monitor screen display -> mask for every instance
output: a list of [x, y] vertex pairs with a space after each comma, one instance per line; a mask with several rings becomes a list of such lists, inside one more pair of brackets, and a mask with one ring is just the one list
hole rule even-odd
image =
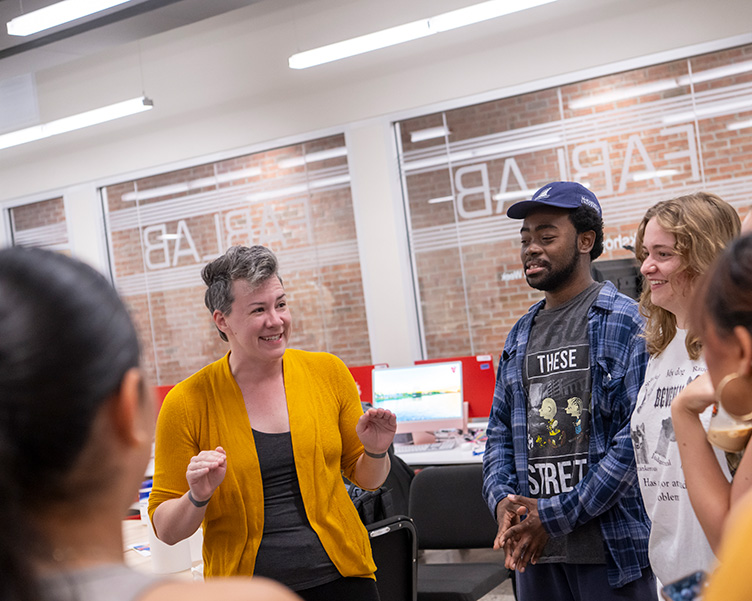
[[478, 355], [460, 357], [419, 360], [415, 362], [416, 365], [458, 361], [462, 361], [463, 379], [463, 396], [469, 407], [468, 418], [473, 419], [487, 419], [490, 413], [494, 396], [495, 384], [495, 375], [492, 355]]
[[602, 260], [595, 261], [591, 265], [591, 270], [593, 278], [599, 282], [609, 280], [616, 286], [617, 290], [636, 300], [639, 300], [642, 288], [642, 283], [643, 279], [640, 270], [640, 264], [635, 258], [623, 258], [625, 259]]
[[372, 373], [373, 379], [373, 407], [389, 409], [397, 416], [397, 432], [430, 432], [442, 429], [464, 429], [464, 413], [461, 362], [447, 362], [399, 368], [374, 369]]

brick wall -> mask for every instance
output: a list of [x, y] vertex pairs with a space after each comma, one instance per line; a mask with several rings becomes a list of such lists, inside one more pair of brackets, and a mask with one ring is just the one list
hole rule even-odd
[[[410, 119], [399, 124], [411, 234], [423, 333], [429, 358], [489, 353], [497, 359], [510, 327], [542, 294], [529, 288], [519, 272], [519, 224], [503, 216], [513, 199], [494, 195], [535, 188], [561, 177], [584, 180], [603, 202], [607, 250], [603, 260], [630, 257], [622, 245], [631, 243], [643, 212], [657, 201], [700, 189], [714, 191], [746, 213], [752, 181], [752, 128], [729, 130], [727, 124], [752, 117], [752, 104], [675, 122], [664, 122], [695, 106], [700, 110], [752, 97], [752, 71], [717, 77], [691, 85], [680, 78], [752, 60], [752, 45], [715, 53]], [[371, 362], [346, 156], [290, 165], [288, 161], [344, 147], [343, 135], [321, 139], [107, 186], [105, 191], [112, 261], [117, 284], [131, 308], [143, 340], [145, 364], [155, 384], [173, 384], [226, 352], [228, 346], [218, 338], [204, 304], [200, 267], [231, 243], [263, 243], [278, 253], [293, 315], [293, 347], [334, 352], [352, 366]], [[12, 209], [16, 230], [44, 227], [64, 220], [62, 198]], [[578, 99], [673, 79], [677, 85], [633, 97], [579, 108], [570, 105]], [[450, 130], [447, 149], [444, 138], [411, 143], [410, 132], [446, 124]], [[677, 171], [672, 175], [635, 181], [632, 175], [650, 168]], [[453, 197], [451, 202], [427, 203], [443, 197]], [[227, 181], [225, 174], [247, 173]], [[176, 238], [160, 241], [163, 233]]]
[[345, 141], [341, 135], [117, 184], [103, 190], [107, 207], [115, 282], [132, 310], [143, 342], [145, 366], [155, 384], [174, 384], [224, 354], [229, 346], [220, 340], [203, 301], [205, 288], [200, 278], [200, 268], [232, 244], [264, 244], [277, 254], [293, 317], [291, 346], [308, 350], [332, 352], [351, 364], [370, 364], [370, 350], [346, 155], [321, 159], [315, 153], [343, 150]]
[[[747, 189], [752, 183], [752, 128], [729, 130], [727, 124], [752, 117], [752, 70], [698, 82], [691, 89], [687, 76], [702, 77], [711, 69], [752, 61], [752, 45], [683, 60], [407, 120], [399, 123], [411, 234], [426, 349], [429, 358], [476, 354], [499, 355], [510, 327], [543, 294], [528, 287], [519, 270], [519, 223], [505, 217], [504, 212], [517, 199], [493, 198], [498, 194], [536, 188], [561, 178], [583, 180], [598, 196], [603, 207], [607, 248], [602, 260], [631, 257], [621, 246], [632, 244], [636, 228], [646, 209], [657, 201], [701, 189], [716, 192], [744, 213], [749, 203]], [[643, 86], [639, 96], [579, 107], [576, 100], [636, 87]], [[448, 143], [442, 138], [412, 143], [409, 133], [446, 124], [449, 129]], [[641, 171], [674, 170], [673, 174], [638, 179]], [[748, 101], [740, 111], [728, 107], [728, 101]], [[682, 117], [683, 112], [691, 111], [694, 103], [698, 111], [698, 119]], [[659, 81], [666, 90], [646, 89]], [[449, 196], [454, 200], [428, 203]]]
[[63, 197], [58, 197], [11, 208], [9, 212], [14, 245], [40, 247], [64, 253], [70, 255], [70, 250]]
[[63, 198], [60, 197], [52, 199], [15, 207], [11, 211], [14, 232], [18, 232], [34, 228], [65, 222], [65, 212]]

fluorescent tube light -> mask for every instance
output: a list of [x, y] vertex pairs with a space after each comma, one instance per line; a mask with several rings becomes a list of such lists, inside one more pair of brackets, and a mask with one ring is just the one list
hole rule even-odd
[[676, 79], [680, 85], [689, 85], [690, 83], [700, 83], [729, 76], [752, 71], [752, 60], [733, 64], [731, 64], [703, 71], [695, 72], [690, 75], [682, 76]]
[[486, 146], [470, 150], [451, 152], [448, 156], [444, 154], [405, 163], [404, 167], [405, 171], [411, 171], [443, 165], [450, 162], [454, 163], [496, 154], [502, 154], [517, 151], [528, 150], [539, 147], [554, 146], [562, 142], [561, 136], [557, 135], [525, 138], [509, 142]]
[[428, 21], [420, 21], [394, 27], [321, 47], [292, 55], [288, 60], [289, 67], [293, 69], [303, 69], [365, 53], [428, 36], [432, 33], [428, 28]]
[[752, 119], [748, 119], [750, 120], [739, 121], [727, 124], [727, 130], [731, 131], [736, 130], [752, 127]]
[[454, 196], [450, 195], [447, 196], [432, 198], [428, 200], [428, 204], [436, 204], [445, 202], [449, 202], [454, 200]]
[[213, 177], [200, 179], [194, 181], [202, 185], [200, 186], [209, 185], [205, 182], [213, 181], [217, 183], [223, 183], [256, 177], [260, 175], [262, 171], [260, 167], [251, 167], [246, 169], [226, 172], [217, 174]]
[[740, 110], [746, 110], [752, 106], [752, 97], [746, 97], [738, 100], [726, 102], [717, 102], [698, 108], [694, 111], [687, 111], [668, 115], [662, 118], [663, 123], [669, 125], [693, 120], [696, 118], [706, 118], [723, 114], [736, 112]]
[[666, 79], [653, 82], [616, 89], [612, 91], [574, 99], [569, 104], [569, 108], [574, 110], [604, 104], [655, 93], [679, 87], [676, 79]]
[[303, 69], [376, 50], [491, 19], [557, 1], [558, 0], [490, 0], [478, 4], [440, 14], [436, 16], [412, 22], [349, 39], [292, 55], [288, 61], [290, 69]]
[[510, 191], [503, 193], [498, 193], [493, 195], [492, 198], [495, 201], [505, 201], [522, 199], [523, 200], [532, 198], [536, 191], [536, 189], [522, 189], [520, 190]]
[[9, 35], [22, 36], [27, 36], [89, 15], [130, 1], [132, 0], [65, 0], [25, 14], [13, 19], [6, 24]]
[[412, 143], [423, 141], [436, 138], [445, 137], [451, 133], [445, 126], [438, 126], [414, 131], [410, 133], [410, 138]]
[[261, 169], [257, 167], [253, 167], [246, 169], [220, 173], [215, 176], [196, 179], [187, 182], [162, 186], [126, 193], [122, 196], [121, 201], [128, 202], [139, 200], [148, 200], [181, 193], [212, 186], [223, 183], [256, 177], [261, 174]]
[[569, 109], [575, 109], [587, 108], [598, 105], [609, 103], [676, 88], [694, 83], [700, 83], [729, 76], [752, 71], [752, 60], [692, 73], [694, 74], [682, 76], [675, 79], [668, 79], [617, 89], [609, 92], [578, 98], [569, 103]]
[[279, 160], [277, 164], [279, 168], [287, 169], [303, 165], [309, 163], [317, 162], [340, 157], [347, 156], [347, 147], [336, 147], [334, 148], [311, 153], [296, 157]]
[[491, 0], [463, 8], [443, 13], [428, 19], [429, 26], [432, 32], [439, 33], [489, 20], [552, 2], [557, 0]]
[[679, 171], [675, 169], [664, 169], [662, 170], [648, 170], [634, 173], [632, 177], [633, 181], [643, 181], [656, 178], [670, 177], [679, 173]]
[[148, 110], [153, 109], [153, 102], [149, 98], [139, 97], [57, 120], [8, 133], [0, 136], [0, 150], [60, 134], [102, 123]]

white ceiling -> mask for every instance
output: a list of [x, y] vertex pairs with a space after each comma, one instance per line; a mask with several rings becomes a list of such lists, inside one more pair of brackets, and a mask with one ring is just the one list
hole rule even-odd
[[190, 24], [256, 3], [261, 0], [136, 0], [58, 27], [26, 37], [11, 36], [7, 34], [5, 23], [17, 16], [55, 3], [59, 0], [0, 0], [0, 80], [31, 72], [36, 72], [122, 44], [134, 41]]
[[[732, 45], [750, 44], [751, 0], [568, 0], [298, 72], [287, 67], [290, 54], [472, 4], [479, 0], [171, 0], [170, 4], [116, 24], [102, 26], [38, 49], [0, 59], [0, 84], [8, 76], [34, 70], [39, 122], [47, 122], [144, 94], [155, 100], [151, 112], [0, 151], [0, 200], [26, 198], [77, 183], [112, 181], [139, 173], [235, 155], [311, 138], [475, 103], [555, 85], [635, 67], [634, 61], [660, 62], [682, 56], [718, 49], [716, 41], [742, 38]], [[52, 0], [0, 0], [1, 11], [31, 3]], [[157, 0], [142, 0], [139, 4], [156, 5]], [[20, 70], [26, 60], [32, 69]]]

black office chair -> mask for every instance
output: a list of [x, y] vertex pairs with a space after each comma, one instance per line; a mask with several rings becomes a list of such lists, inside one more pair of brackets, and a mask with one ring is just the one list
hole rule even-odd
[[[488, 509], [482, 496], [482, 466], [478, 464], [469, 465], [428, 467], [418, 472], [412, 481], [409, 500], [409, 515], [414, 521], [418, 536], [418, 548], [423, 549], [458, 549], [491, 548], [497, 531], [497, 526]], [[469, 562], [432, 564], [419, 563], [418, 568], [418, 601], [476, 601], [502, 583], [509, 574], [503, 563], [503, 554], [499, 553], [498, 563]]]
[[411, 519], [403, 515], [396, 515], [367, 526], [371, 543], [373, 557], [377, 567], [376, 577], [379, 594], [381, 601], [417, 601], [417, 540], [416, 531]]

